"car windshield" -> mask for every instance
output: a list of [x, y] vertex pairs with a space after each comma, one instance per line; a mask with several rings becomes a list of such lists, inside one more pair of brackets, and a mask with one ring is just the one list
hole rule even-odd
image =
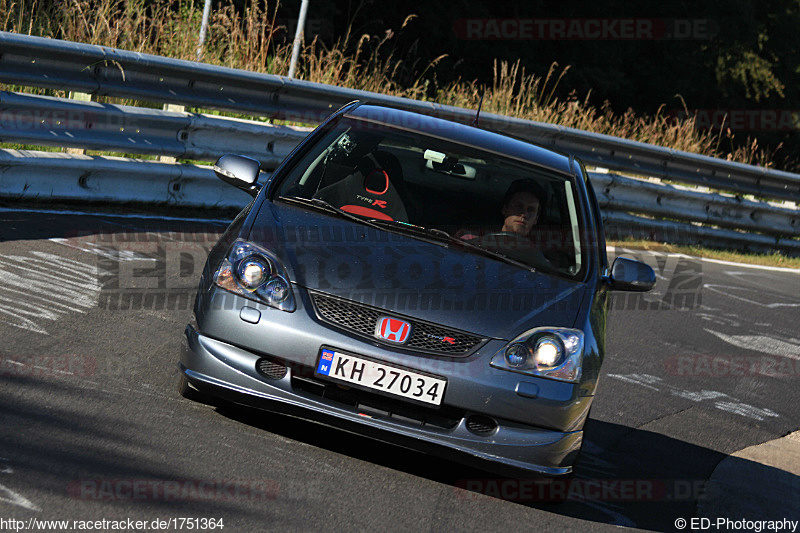
[[355, 220], [371, 221], [390, 231], [405, 232], [413, 237], [446, 238], [448, 246], [463, 244], [462, 249], [472, 253], [486, 253], [532, 269], [573, 277], [581, 273], [587, 257], [581, 243], [578, 197], [572, 177], [529, 163], [415, 131], [344, 117], [317, 142], [290, 171], [279, 187], [278, 193], [283, 199], [307, 200], [309, 206], [342, 212]]

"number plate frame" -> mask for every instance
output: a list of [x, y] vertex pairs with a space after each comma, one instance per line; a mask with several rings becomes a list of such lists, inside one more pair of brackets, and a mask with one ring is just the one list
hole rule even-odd
[[[321, 346], [314, 369], [315, 377], [387, 397], [400, 400], [434, 409], [441, 407], [448, 382], [445, 377], [427, 372], [409, 368], [347, 351], [327, 346]], [[352, 359], [364, 364], [364, 380], [352, 381], [334, 375], [335, 369], [330, 367], [327, 374], [320, 371], [323, 356], [327, 352], [335, 354], [331, 360], [325, 362], [330, 362], [332, 366], [338, 360], [337, 355]], [[377, 369], [381, 367], [387, 370], [387, 375], [383, 380], [386, 385], [391, 379], [391, 370], [399, 371], [401, 375], [398, 379], [402, 380], [402, 374], [411, 376], [411, 384], [408, 395], [385, 388], [377, 387], [371, 385], [379, 376]], [[437, 394], [439, 400], [435, 403], [425, 399], [421, 400], [412, 396], [414, 390], [417, 377], [426, 379], [422, 397], [429, 397], [427, 392], [436, 383], [440, 383], [440, 389]], [[376, 369], [371, 374], [369, 369]]]

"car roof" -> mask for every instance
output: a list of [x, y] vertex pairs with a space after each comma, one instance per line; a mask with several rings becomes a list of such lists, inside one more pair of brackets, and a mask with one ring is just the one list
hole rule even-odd
[[371, 122], [391, 126], [425, 135], [430, 135], [522, 160], [567, 175], [573, 175], [569, 156], [502, 134], [467, 125], [425, 115], [393, 108], [368, 104], [362, 104], [347, 111], [344, 116], [367, 120]]

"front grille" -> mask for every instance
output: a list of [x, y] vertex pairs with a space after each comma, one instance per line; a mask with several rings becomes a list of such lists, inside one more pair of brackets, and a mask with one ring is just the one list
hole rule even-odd
[[[320, 319], [344, 329], [379, 342], [384, 341], [374, 336], [378, 318], [382, 316], [390, 316], [403, 319], [412, 324], [412, 333], [408, 341], [402, 345], [386, 342], [384, 344], [409, 350], [455, 356], [467, 356], [485, 342], [483, 338], [464, 332], [402, 316], [363, 304], [314, 292], [310, 292], [316, 313]], [[447, 337], [451, 341], [444, 341]]]

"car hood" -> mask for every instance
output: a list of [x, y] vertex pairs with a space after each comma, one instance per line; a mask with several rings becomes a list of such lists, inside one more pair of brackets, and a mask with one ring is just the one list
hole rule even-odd
[[285, 203], [265, 201], [247, 237], [251, 241], [272, 251], [282, 264], [292, 282], [307, 289], [374, 306], [398, 315], [426, 321], [492, 338], [510, 339], [531, 328], [540, 326], [572, 327], [581, 306], [585, 284], [559, 277], [530, 271], [490, 258], [370, 227], [344, 218]]

